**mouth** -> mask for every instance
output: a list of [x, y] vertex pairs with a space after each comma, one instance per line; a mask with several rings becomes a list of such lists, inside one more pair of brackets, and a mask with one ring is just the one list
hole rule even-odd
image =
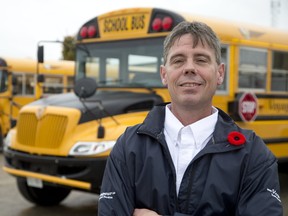
[[201, 85], [201, 83], [197, 82], [184, 82], [186, 83], [181, 83], [180, 86], [183, 87], [196, 87]]

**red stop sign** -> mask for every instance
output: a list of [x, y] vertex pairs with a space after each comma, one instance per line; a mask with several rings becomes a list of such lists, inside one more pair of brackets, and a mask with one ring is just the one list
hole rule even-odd
[[239, 100], [239, 105], [238, 110], [240, 118], [241, 116], [242, 121], [254, 121], [257, 116], [258, 108], [258, 104], [257, 97], [252, 93], [244, 93]]

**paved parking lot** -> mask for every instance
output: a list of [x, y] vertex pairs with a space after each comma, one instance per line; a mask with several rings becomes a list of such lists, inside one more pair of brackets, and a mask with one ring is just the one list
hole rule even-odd
[[[0, 152], [0, 167], [1, 165], [0, 174], [0, 215], [3, 216], [47, 216], [52, 214], [54, 216], [97, 216], [97, 206], [98, 196], [89, 193], [81, 192], [72, 192], [67, 199], [58, 206], [52, 207], [43, 207], [35, 206], [24, 199], [19, 193], [16, 185], [15, 178], [9, 175], [2, 170], [3, 162], [3, 156]], [[281, 188], [281, 199], [284, 206], [285, 213], [284, 216], [288, 216], [288, 174], [280, 174]]]

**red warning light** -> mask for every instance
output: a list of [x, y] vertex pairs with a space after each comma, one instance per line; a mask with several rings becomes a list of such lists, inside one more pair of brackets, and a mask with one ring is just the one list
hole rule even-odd
[[80, 31], [80, 35], [82, 38], [86, 38], [88, 34], [88, 29], [85, 25], [84, 27], [82, 27]]
[[88, 31], [88, 37], [91, 38], [95, 36], [96, 34], [96, 30], [95, 26], [89, 26]]
[[162, 20], [159, 18], [155, 18], [153, 21], [152, 25], [152, 29], [155, 31], [160, 31], [162, 27]]
[[162, 25], [163, 30], [168, 31], [169, 29], [170, 31], [173, 25], [173, 21], [172, 18], [167, 16], [167, 18], [166, 16], [163, 20]]

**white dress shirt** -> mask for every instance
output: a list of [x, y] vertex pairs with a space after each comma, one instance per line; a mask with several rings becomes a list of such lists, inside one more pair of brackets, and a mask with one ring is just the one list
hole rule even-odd
[[192, 160], [206, 145], [211, 138], [217, 121], [218, 115], [218, 110], [214, 107], [212, 107], [212, 114], [194, 123], [187, 126], [183, 126], [181, 122], [174, 116], [170, 109], [170, 103], [166, 107], [164, 129], [165, 138], [173, 161], [176, 172], [176, 189], [178, 194], [181, 182], [185, 171]]

